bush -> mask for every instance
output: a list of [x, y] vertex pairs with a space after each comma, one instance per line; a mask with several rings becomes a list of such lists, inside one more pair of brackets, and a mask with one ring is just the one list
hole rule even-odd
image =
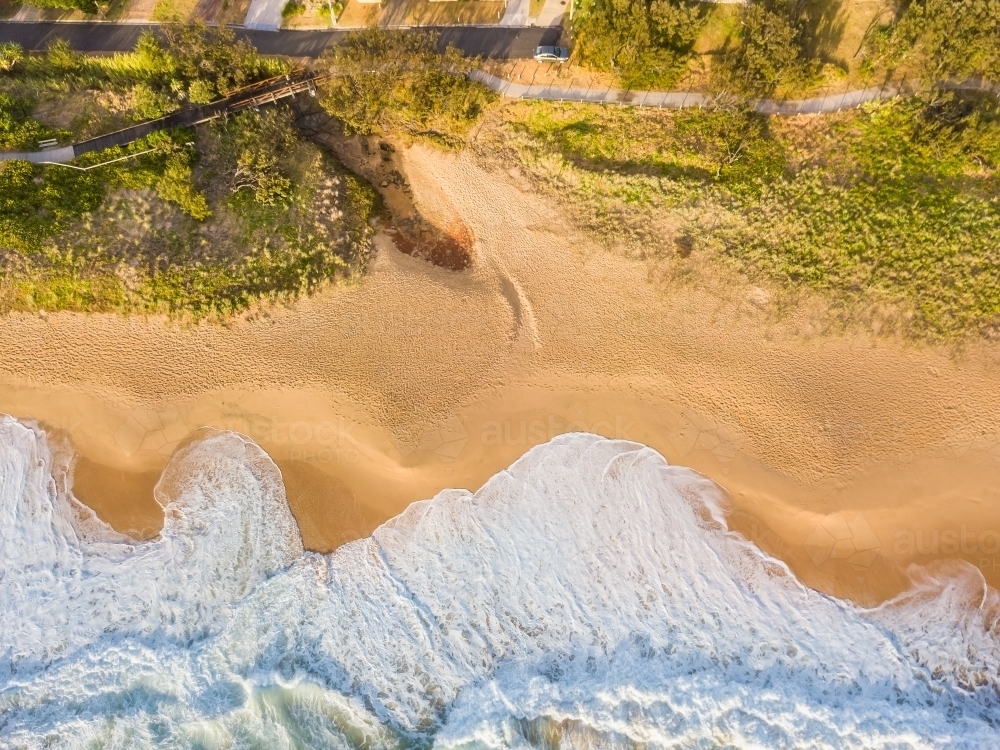
[[79, 10], [88, 14], [96, 14], [98, 11], [98, 6], [96, 0], [26, 0], [29, 4], [44, 8], [50, 8], [68, 10]]
[[340, 121], [348, 132], [366, 134], [389, 130], [400, 130], [415, 135], [422, 135], [449, 145], [460, 144], [487, 105], [498, 97], [484, 86], [469, 80], [466, 75], [471, 64], [450, 46], [444, 54], [437, 52], [437, 35], [425, 33], [370, 28], [348, 34], [343, 41], [323, 57], [333, 77], [325, 84], [321, 103], [325, 110]]
[[176, 204], [186, 214], [199, 221], [206, 219], [211, 215], [205, 196], [194, 187], [192, 180], [192, 170], [186, 159], [178, 155], [173, 155], [168, 160], [162, 175], [156, 183], [155, 188], [158, 195], [165, 200]]
[[146, 83], [140, 83], [133, 86], [131, 92], [133, 119], [140, 121], [157, 119], [165, 115], [175, 108], [174, 102], [166, 95], [156, 91]]
[[26, 98], [16, 97], [0, 92], [0, 150], [36, 150], [40, 140], [58, 137], [64, 133], [51, 130], [30, 117], [36, 103]]
[[25, 54], [22, 46], [15, 42], [5, 42], [0, 44], [0, 73], [10, 73], [24, 60]]
[[594, 69], [616, 73], [624, 86], [631, 88], [670, 88], [683, 73], [692, 47], [703, 24], [699, 3], [686, 0], [590, 0], [583, 5], [573, 21], [575, 56], [583, 64]]
[[288, 19], [305, 13], [305, 5], [295, 0], [289, 0], [284, 6], [281, 14], [283, 19], [287, 20]]
[[982, 76], [994, 81], [1000, 80], [1000, 0], [911, 0], [898, 23], [878, 27], [866, 38], [865, 55], [870, 67], [882, 64], [892, 68], [908, 57], [918, 64], [926, 80], [930, 83], [951, 79], [959, 80], [975, 76]]
[[741, 12], [741, 29], [739, 43], [726, 54], [714, 74], [716, 89], [742, 97], [763, 97], [780, 85], [795, 88], [808, 84], [818, 71], [818, 61], [806, 59], [803, 41], [806, 30], [805, 18], [793, 14], [778, 0], [769, 0], [765, 2], [752, 2], [744, 6]]
[[83, 59], [81, 55], [73, 50], [69, 42], [61, 38], [57, 38], [48, 45], [45, 56], [45, 63], [56, 75], [65, 76], [79, 72], [83, 63]]
[[292, 181], [278, 163], [290, 154], [298, 139], [285, 110], [270, 109], [262, 112], [248, 111], [240, 113], [225, 123], [215, 125], [220, 141], [219, 166], [229, 180], [231, 193], [235, 194], [245, 190], [250, 192], [258, 204], [266, 206], [287, 205], [292, 196]]

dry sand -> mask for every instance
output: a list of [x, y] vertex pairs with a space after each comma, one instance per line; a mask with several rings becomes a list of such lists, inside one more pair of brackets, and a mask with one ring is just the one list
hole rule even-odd
[[149, 488], [177, 444], [205, 425], [248, 433], [279, 463], [307, 547], [325, 550], [370, 531], [376, 524], [445, 487], [477, 487], [532, 446], [566, 430], [586, 430], [648, 443], [673, 462], [693, 467], [728, 488], [734, 505], [729, 524], [789, 563], [806, 584], [865, 603], [878, 601], [905, 586], [904, 566], [940, 558], [968, 560], [996, 586], [1000, 577], [1000, 348], [984, 344], [959, 353], [868, 336], [809, 336], [798, 326], [775, 322], [763, 290], [734, 289], [726, 300], [696, 288], [672, 289], [650, 281], [648, 265], [609, 254], [565, 222], [554, 204], [519, 190], [511, 177], [483, 172], [472, 160], [415, 147], [402, 155], [418, 204], [425, 215], [457, 213], [477, 239], [473, 267], [454, 273], [401, 254], [383, 238], [370, 274], [357, 288], [335, 289], [232, 325], [183, 327], [165, 320], [64, 314], [10, 316], [0, 327], [0, 410], [68, 432], [83, 459], [76, 468], [76, 493], [115, 527], [140, 535], [154, 535], [163, 517]]

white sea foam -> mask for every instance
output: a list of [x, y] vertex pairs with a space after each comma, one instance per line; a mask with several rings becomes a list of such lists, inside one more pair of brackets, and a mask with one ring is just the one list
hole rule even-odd
[[863, 610], [803, 588], [784, 567], [724, 528], [715, 485], [640, 445], [588, 435], [566, 435], [531, 451], [475, 493], [451, 490], [413, 506], [372, 534], [327, 556], [303, 553], [275, 467], [259, 448], [237, 435], [217, 433], [175, 456], [157, 491], [168, 517], [161, 537], [141, 545], [94, 532], [98, 523], [61, 488], [60, 465], [40, 431], [6, 417], [0, 430], [0, 747], [425, 747], [996, 747], [1000, 724], [998, 601], [974, 569], [928, 573], [908, 595], [876, 610]]

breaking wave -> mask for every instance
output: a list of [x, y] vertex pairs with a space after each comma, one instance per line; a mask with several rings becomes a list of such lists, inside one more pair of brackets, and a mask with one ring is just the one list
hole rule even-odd
[[475, 494], [452, 489], [412, 506], [371, 535], [325, 556], [304, 552], [276, 467], [259, 447], [235, 433], [214, 433], [176, 454], [156, 490], [166, 518], [161, 536], [140, 544], [114, 533], [71, 496], [71, 458], [35, 426], [0, 417], [0, 747], [205, 748], [648, 748], [783, 747], [876, 748], [996, 747], [1000, 721], [1000, 601], [973, 568], [921, 576], [905, 596], [869, 611], [804, 588], [782, 564], [726, 529], [716, 485], [641, 445], [583, 434], [565, 435], [530, 451]]

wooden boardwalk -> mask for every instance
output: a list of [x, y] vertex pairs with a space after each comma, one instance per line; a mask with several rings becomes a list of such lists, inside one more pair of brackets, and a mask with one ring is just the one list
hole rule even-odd
[[157, 131], [182, 127], [192, 127], [233, 113], [271, 103], [303, 93], [315, 95], [317, 82], [321, 78], [301, 70], [264, 81], [230, 93], [224, 98], [208, 104], [183, 109], [158, 119], [137, 124], [118, 131], [93, 138], [73, 145], [74, 158], [89, 152], [99, 151], [115, 146], [124, 146]]

